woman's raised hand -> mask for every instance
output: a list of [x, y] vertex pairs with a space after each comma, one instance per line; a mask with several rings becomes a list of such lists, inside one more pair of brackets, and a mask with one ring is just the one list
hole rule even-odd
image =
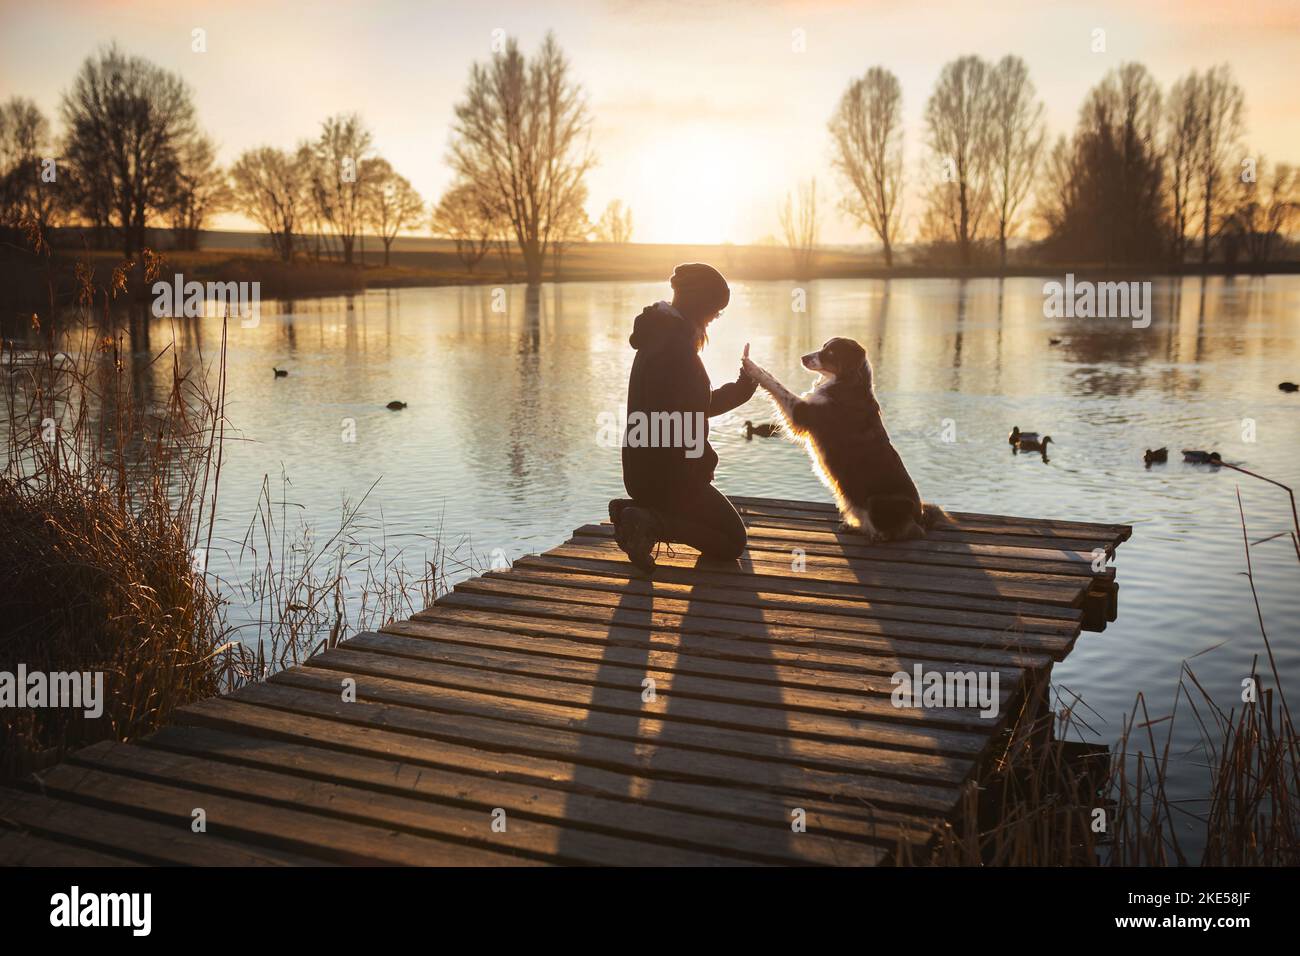
[[761, 371], [761, 368], [749, 358], [749, 353], [750, 347], [747, 342], [743, 350], [741, 366], [743, 372], [751, 377], [756, 378]]

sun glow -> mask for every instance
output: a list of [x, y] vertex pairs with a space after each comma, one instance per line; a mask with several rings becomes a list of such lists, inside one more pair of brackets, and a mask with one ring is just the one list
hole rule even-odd
[[710, 243], [751, 241], [753, 237], [743, 233], [747, 214], [761, 191], [757, 162], [744, 143], [718, 130], [687, 127], [648, 144], [641, 154], [638, 195], [632, 201], [637, 214], [637, 233], [651, 242], [666, 236], [677, 242]]

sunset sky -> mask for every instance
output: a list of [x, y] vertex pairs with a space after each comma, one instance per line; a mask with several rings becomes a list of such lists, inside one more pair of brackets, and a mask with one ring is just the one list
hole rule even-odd
[[[493, 29], [515, 35], [530, 53], [548, 28], [553, 29], [589, 94], [599, 166], [589, 179], [593, 220], [610, 199], [621, 198], [633, 207], [638, 242], [751, 242], [776, 232], [779, 202], [798, 180], [815, 174], [827, 203], [823, 242], [865, 242], [867, 234], [832, 212], [840, 190], [828, 166], [827, 120], [846, 83], [876, 63], [897, 72], [903, 87], [909, 176], [924, 159], [921, 110], [943, 62], [970, 52], [993, 60], [1009, 52], [1022, 55], [1045, 102], [1050, 135], [1070, 130], [1085, 92], [1111, 68], [1130, 58], [1146, 63], [1164, 88], [1188, 69], [1228, 61], [1247, 95], [1247, 144], [1270, 158], [1300, 161], [1299, 67], [1300, 5], [1293, 0], [1129, 0], [1088, 3], [1026, 2], [780, 2], [617, 0], [570, 2], [483, 0], [470, 4], [427, 2], [295, 3], [237, 0], [217, 2], [0, 2], [0, 96], [29, 95], [52, 118], [82, 59], [109, 40], [182, 75], [193, 89], [201, 123], [220, 144], [224, 163], [258, 144], [288, 147], [314, 135], [326, 114], [357, 110], [372, 130], [378, 150], [430, 200], [450, 181], [444, 158], [453, 104], [460, 96], [471, 61], [489, 56]], [[207, 30], [207, 53], [191, 53], [191, 30]], [[1090, 52], [1093, 29], [1106, 30], [1106, 53]], [[243, 218], [227, 215], [217, 226], [245, 229]], [[806, 52], [793, 50], [795, 30], [805, 31]], [[910, 225], [918, 209], [913, 199], [905, 210]]]

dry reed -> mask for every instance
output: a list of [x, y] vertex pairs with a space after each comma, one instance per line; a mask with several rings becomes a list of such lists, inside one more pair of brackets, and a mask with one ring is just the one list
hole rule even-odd
[[[0, 484], [0, 672], [103, 673], [106, 699], [103, 716], [88, 720], [79, 709], [49, 707], [0, 709], [0, 780], [50, 764], [70, 750], [103, 739], [131, 740], [164, 724], [177, 707], [269, 675], [347, 637], [421, 609], [447, 586], [446, 566], [460, 558], [443, 552], [436, 537], [426, 541], [422, 574], [405, 569], [410, 547], [394, 548], [361, 507], [345, 504], [338, 530], [318, 541], [310, 527], [290, 528], [284, 514], [286, 482], [277, 503], [265, 479], [254, 520], [237, 549], [237, 579], [218, 577], [208, 558], [217, 546], [217, 502], [226, 437], [226, 335], [216, 356], [185, 366], [173, 343], [143, 359], [128, 348], [112, 307], [133, 281], [153, 282], [162, 261], [147, 251], [139, 261], [121, 263], [102, 284], [88, 266], [79, 265], [77, 298], [70, 317], [60, 313], [51, 290], [45, 319], [32, 315], [32, 336], [0, 346], [6, 456]], [[38, 256], [50, 253], [34, 226], [28, 236]]]

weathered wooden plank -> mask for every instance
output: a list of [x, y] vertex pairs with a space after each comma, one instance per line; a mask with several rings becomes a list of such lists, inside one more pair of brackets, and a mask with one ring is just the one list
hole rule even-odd
[[[381, 793], [338, 782], [339, 770], [333, 767], [327, 780], [293, 775], [245, 764], [233, 765], [201, 756], [146, 747], [106, 747], [77, 753], [77, 765], [264, 803], [293, 808], [326, 818], [322, 823], [322, 840], [327, 843], [334, 821], [348, 821], [430, 838], [434, 854], [441, 853], [441, 840], [458, 844], [448, 858], [464, 853], [459, 844], [494, 852], [500, 851], [550, 863], [614, 865], [621, 862], [643, 865], [714, 865], [743, 862], [733, 856], [582, 830], [567, 830], [526, 811], [528, 803], [502, 800], [483, 809], [430, 800], [427, 793], [416, 797], [394, 793]], [[493, 813], [504, 809], [504, 829], [493, 829]], [[427, 862], [440, 862], [436, 855]]]
[[[937, 563], [944, 560], [956, 561], [955, 567], [970, 558], [978, 558], [990, 562], [996, 560], [1008, 570], [1024, 570], [1044, 574], [1089, 574], [1095, 577], [1105, 573], [1092, 571], [1095, 556], [1093, 551], [1078, 551], [1047, 546], [1028, 547], [995, 543], [970, 543], [926, 538], [894, 542], [869, 543], [859, 535], [846, 534], [832, 528], [813, 530], [781, 529], [755, 525], [747, 528], [749, 541], [770, 550], [777, 547], [787, 550], [797, 546], [810, 552], [815, 550], [842, 557], [886, 557], [901, 563]], [[612, 533], [612, 525], [606, 523], [582, 525], [575, 533], [591, 534], [593, 529], [599, 529], [602, 536]]]
[[[772, 559], [788, 562], [795, 547], [806, 553], [847, 561], [873, 562], [923, 573], [946, 573], [950, 570], [1015, 572], [1022, 581], [1049, 581], [1058, 576], [1088, 578], [1113, 575], [1113, 570], [1093, 573], [1091, 553], [1064, 551], [1042, 551], [1051, 558], [1034, 558], [1031, 549], [1003, 549], [949, 542], [921, 541], [916, 543], [927, 547], [905, 547], [913, 542], [873, 544], [854, 543], [849, 535], [783, 531], [754, 527], [749, 535], [747, 551], [754, 555], [781, 555]], [[574, 539], [613, 540], [614, 526], [604, 523], [583, 525], [574, 530]], [[1013, 555], [989, 552], [1014, 551]]]
[[[455, 593], [502, 596], [540, 602], [550, 609], [543, 616], [572, 616], [558, 605], [571, 604], [607, 609], [626, 619], [634, 616], [645, 622], [684, 628], [700, 624], [710, 632], [717, 629], [712, 620], [754, 625], [743, 632], [759, 636], [775, 636], [774, 626], [812, 629], [819, 633], [870, 634], [977, 647], [1006, 647], [1010, 634], [1017, 649], [1030, 650], [1062, 658], [1070, 647], [1072, 636], [975, 628], [907, 621], [854, 619], [808, 611], [794, 612], [715, 603], [694, 598], [684, 599], [610, 593], [606, 591], [556, 587], [528, 580], [500, 575], [469, 580], [456, 586]], [[586, 612], [571, 615], [577, 619], [593, 620]], [[456, 601], [449, 597], [440, 602], [456, 607]], [[619, 623], [620, 616], [608, 617], [609, 623]]]
[[[974, 513], [946, 509], [950, 518], [954, 519], [958, 528], [968, 526], [1011, 525], [1068, 529], [1114, 535], [1126, 541], [1133, 531], [1131, 525], [1103, 523], [1064, 519], [1054, 519]], [[838, 518], [839, 510], [833, 503], [790, 500], [748, 496], [728, 496], [736, 508], [745, 507], [756, 509], [777, 508], [811, 512]]]
[[852, 586], [812, 578], [766, 581], [754, 575], [707, 571], [700, 568], [659, 567], [650, 579], [625, 561], [564, 558], [552, 555], [523, 555], [514, 561], [510, 570], [598, 578], [605, 581], [628, 582], [630, 593], [640, 593], [634, 586], [668, 586], [685, 590], [689, 593], [717, 591], [719, 601], [749, 605], [766, 596], [820, 604], [857, 616], [956, 624], [968, 613], [973, 626], [1053, 632], [1037, 624], [1041, 621], [1055, 622], [1062, 633], [1076, 633], [1083, 614], [1081, 609], [1029, 603], [966, 598], [961, 608], [944, 606], [944, 598], [931, 593]]
[[[653, 675], [653, 696], [647, 700], [644, 673], [589, 664], [580, 671], [570, 662], [566, 668], [549, 667], [534, 657], [481, 653], [479, 667], [436, 660], [431, 652], [418, 658], [365, 652], [392, 648], [393, 636], [369, 635], [370, 641], [348, 641], [307, 661], [307, 666], [425, 684], [457, 691], [480, 692], [502, 698], [570, 705], [588, 712], [648, 716], [731, 730], [752, 731], [770, 736], [961, 755], [982, 753], [1002, 717], [996, 713], [963, 730], [917, 720], [906, 722], [894, 719], [900, 712], [924, 717], [926, 710], [895, 708], [888, 699], [861, 699], [853, 715], [815, 714], [750, 705], [738, 692], [745, 686], [714, 681], [707, 686], [715, 694], [703, 700], [675, 693], [679, 686], [694, 687], [692, 678], [677, 679], [671, 674]], [[513, 662], [523, 671], [504, 669]], [[780, 695], [773, 694], [771, 704], [780, 703]]]
[[959, 529], [986, 531], [1004, 527], [1027, 528], [1036, 529], [1040, 528], [1072, 534], [1082, 537], [1095, 537], [1102, 540], [1111, 539], [1112, 545], [1117, 545], [1129, 539], [1132, 533], [1132, 525], [1116, 524], [1057, 519], [1034, 518], [963, 512], [949, 512]]
[[[949, 564], [922, 563], [931, 552], [922, 552], [922, 562], [910, 560], [907, 552], [892, 553], [890, 545], [878, 545], [863, 549], [864, 556], [846, 555], [831, 536], [823, 536], [828, 546], [795, 548], [769, 536], [758, 539], [755, 548], [758, 553], [744, 555], [736, 562], [709, 561], [687, 545], [662, 546], [660, 553], [670, 555], [680, 549], [690, 561], [722, 566], [760, 564], [791, 572], [797, 556], [800, 560], [800, 575], [835, 569], [852, 569], [854, 584], [868, 583], [860, 576], [865, 572], [889, 575], [894, 587], [906, 587], [908, 578], [920, 579], [931, 590], [932, 579], [937, 577], [966, 582], [987, 583], [991, 582], [1039, 585], [1047, 591], [1056, 589], [1067, 592], [1097, 576], [1080, 572], [1076, 569], [1065, 575], [1043, 573], [1039, 567], [1034, 570], [1004, 570], [974, 566], [960, 567]], [[620, 556], [610, 525], [589, 525], [584, 527], [604, 530], [597, 534], [579, 533], [559, 547], [579, 547], [600, 550], [614, 556]]]
[[[52, 867], [96, 867], [137, 866], [144, 865], [128, 857], [112, 855], [82, 846], [63, 843], [21, 831], [0, 831], [0, 859], [5, 866]], [[6, 798], [0, 791], [0, 803]]]
[[[751, 650], [749, 656], [713, 656], [699, 651], [695, 638], [684, 644], [678, 635], [661, 632], [634, 632], [629, 640], [619, 640], [619, 633], [590, 628], [580, 632], [560, 624], [550, 633], [508, 630], [493, 625], [494, 618], [487, 618], [481, 627], [460, 623], [441, 613], [431, 618], [393, 622], [382, 629], [384, 634], [407, 636], [444, 645], [464, 645], [470, 653], [483, 653], [499, 648], [541, 656], [559, 664], [572, 660], [663, 671], [695, 677], [718, 677], [754, 686], [756, 701], [780, 692], [781, 701], [790, 700], [789, 706], [822, 700], [820, 694], [828, 694], [834, 703], [825, 705], [837, 712], [857, 706], [857, 696], [888, 696], [894, 688], [889, 676], [912, 665], [895, 657], [900, 666], [888, 672], [889, 659], [875, 659], [876, 670], [864, 668], [834, 670], [827, 667], [782, 663], [786, 658], [769, 656], [763, 649]], [[1023, 673], [1019, 668], [999, 668], [1000, 692], [1012, 694]], [[811, 703], [806, 709], [818, 709]]]
[[[993, 534], [1019, 536], [1071, 536], [1113, 541], [1132, 529], [1128, 526], [1053, 519], [1044, 519], [959, 512], [948, 512], [951, 521], [937, 524], [931, 529], [958, 533]], [[733, 501], [742, 516], [793, 518], [839, 524], [842, 519], [837, 508], [810, 509], [800, 502], [780, 502], [772, 504], [753, 504], [737, 503]]]
[[[399, 622], [383, 633], [364, 632], [347, 640], [340, 647], [429, 661], [559, 679], [586, 686], [625, 686], [631, 680], [640, 695], [644, 676], [655, 678], [657, 695], [665, 693], [670, 681], [673, 695], [706, 701], [741, 702], [748, 707], [767, 708], [780, 712], [819, 714], [856, 721], [859, 716], [987, 731], [988, 722], [964, 708], [895, 708], [888, 699], [896, 685], [884, 677], [866, 675], [846, 682], [853, 693], [836, 692], [816, 677], [802, 686], [784, 680], [770, 667], [704, 659], [715, 668], [692, 669], [693, 657], [668, 652], [612, 646], [599, 647], [571, 641], [554, 641], [499, 632], [417, 622]], [[997, 700], [1004, 705], [1016, 694], [1017, 687], [1000, 683]], [[833, 680], [842, 675], [820, 674]]]
[[435, 607], [414, 616], [420, 620], [433, 620], [441, 611], [476, 610], [500, 615], [669, 632], [757, 641], [765, 653], [774, 658], [777, 647], [805, 645], [824, 661], [850, 667], [870, 667], [873, 662], [855, 657], [874, 653], [950, 663], [985, 664], [996, 667], [1045, 667], [1052, 655], [1041, 643], [1052, 637], [1005, 632], [998, 637], [928, 640], [916, 629], [900, 629], [895, 621], [863, 621], [852, 630], [830, 630], [770, 623], [736, 621], [655, 610], [596, 606], [455, 590], [439, 599]]
[[[535, 819], [563, 828], [556, 854], [583, 862], [670, 864], [689, 862], [677, 849], [703, 851], [708, 857], [701, 862], [748, 860], [756, 862], [873, 865], [885, 854], [880, 847], [854, 841], [845, 843], [813, 831], [810, 841], [798, 839], [787, 826], [766, 826], [642, 804], [631, 804], [604, 796], [559, 790], [538, 781], [520, 782], [495, 774], [483, 777], [444, 766], [433, 772], [419, 764], [378, 756], [341, 752], [279, 739], [271, 740], [193, 726], [165, 728], [149, 738], [150, 747], [322, 780], [334, 780], [372, 792], [379, 801], [389, 793], [466, 806], [484, 815], [499, 807], [506, 810], [508, 820]], [[627, 846], [600, 841], [602, 834], [628, 840]], [[773, 808], [773, 822], [784, 824]]]
[[919, 782], [930, 780], [953, 785], [965, 780], [971, 761], [946, 754], [894, 749], [860, 743], [846, 744], [696, 724], [659, 715], [639, 714], [633, 709], [618, 710], [616, 703], [599, 710], [557, 699], [552, 703], [429, 685], [402, 678], [372, 676], [355, 670], [337, 672], [309, 666], [274, 675], [272, 683], [339, 693], [343, 676], [355, 680], [357, 699], [397, 704], [473, 721], [493, 721], [525, 726], [530, 730], [562, 730], [585, 738], [588, 745], [603, 750], [652, 748], [656, 759], [671, 747], [681, 764], [698, 767], [701, 758], [734, 764], [772, 780], [792, 782], [803, 778], [810, 788], [819, 783], [828, 785], [867, 774]]
[[[326, 819], [294, 809], [224, 795], [188, 786], [173, 786], [135, 776], [107, 772], [81, 763], [64, 763], [44, 771], [41, 783], [51, 792], [99, 806], [163, 821], [189, 831], [194, 808], [205, 809], [209, 836], [221, 836], [240, 843], [254, 843], [256, 848], [275, 847], [337, 863], [382, 865], [529, 865], [529, 859], [448, 841], [439, 841], [389, 828], [366, 825], [338, 819]], [[133, 751], [145, 751], [129, 745], [105, 744], [78, 751], [75, 760], [92, 757], [100, 747], [129, 747]]]
[[760, 641], [742, 634], [682, 633], [670, 630], [584, 623], [579, 620], [506, 613], [497, 608], [459, 607], [441, 604], [415, 615], [413, 621], [459, 625], [589, 642], [594, 644], [665, 650], [690, 655], [801, 669], [812, 679], [820, 681], [824, 672], [838, 672], [847, 678], [876, 673], [887, 677], [918, 662], [936, 666], [974, 664], [1001, 671], [1004, 682], [1016, 671], [1045, 669], [1052, 662], [1048, 655], [1024, 651], [935, 645], [862, 635], [853, 638], [839, 634], [820, 637], [808, 632], [793, 633], [780, 641]]
[[[693, 552], [672, 553], [661, 548], [656, 560], [660, 567], [695, 568], [697, 564], [710, 571], [754, 575], [765, 580], [770, 578], [799, 580], [808, 577], [858, 587], [873, 587], [915, 591], [942, 596], [933, 600], [946, 606], [959, 606], [960, 601], [970, 597], [1039, 603], [1064, 607], [1079, 607], [1087, 588], [1087, 581], [1022, 582], [1016, 575], [990, 571], [977, 574], [934, 574], [881, 570], [874, 566], [809, 555], [801, 560], [801, 569], [796, 571], [792, 560], [778, 561], [744, 556], [737, 562], [724, 563], [703, 559]], [[626, 558], [612, 540], [599, 546], [582, 543], [568, 543], [547, 551], [545, 555], [626, 562]]]
[[305, 698], [326, 698], [341, 705], [331, 716], [348, 722], [367, 723], [474, 747], [590, 764], [654, 778], [670, 778], [727, 787], [736, 786], [764, 789], [772, 793], [885, 805], [905, 810], [950, 812], [958, 796], [957, 787], [936, 782], [918, 783], [865, 772], [805, 770], [785, 762], [742, 757], [640, 740], [633, 731], [630, 741], [616, 735], [580, 732], [556, 726], [429, 710], [427, 696], [372, 680], [358, 681], [359, 701], [342, 703], [338, 678], [301, 668], [280, 674], [270, 684], [249, 686], [232, 695], [234, 699], [287, 709], [306, 704]]
[[[191, 831], [191, 803], [184, 820], [163, 823], [134, 816], [129, 808], [115, 807], [106, 809], [56, 797], [59, 788], [51, 788], [53, 792], [36, 793], [10, 789], [0, 792], [0, 822], [67, 845], [70, 851], [85, 850], [87, 861], [99, 855], [127, 858], [142, 864], [231, 866], [315, 864], [319, 861], [274, 847], [248, 845], [213, 833], [196, 834]], [[68, 767], [63, 765], [41, 773], [43, 783], [56, 771], [61, 780], [67, 776]], [[9, 862], [8, 856], [0, 854], [0, 859]]]
[[[625, 807], [630, 804], [680, 811], [724, 822], [727, 827], [736, 823], [778, 828], [783, 834], [789, 832], [791, 802], [787, 798], [761, 790], [652, 778], [591, 765], [472, 745], [466, 746], [413, 732], [404, 722], [393, 728], [391, 714], [378, 704], [347, 704], [326, 695], [299, 694], [289, 702], [277, 695], [277, 707], [223, 698], [202, 701], [177, 711], [178, 722], [188, 727], [206, 727], [277, 742], [293, 742], [330, 751], [397, 760], [404, 766], [470, 774], [492, 781], [507, 780], [579, 796], [600, 796]], [[941, 818], [852, 803], [840, 803], [804, 798], [811, 833], [826, 835], [828, 839], [866, 841], [889, 849], [898, 839], [912, 843], [926, 841]]]
[[[1021, 526], [996, 526], [990, 525], [977, 529], [953, 530], [940, 525], [927, 531], [927, 538], [933, 540], [976, 544], [999, 540], [1004, 544], [1030, 548], [1081, 550], [1090, 551], [1096, 547], [1112, 553], [1116, 543], [1111, 535], [1085, 536], [1080, 532], [1044, 528], [1040, 529]], [[834, 522], [808, 515], [786, 515], [762, 513], [747, 510], [741, 516], [747, 527], [763, 527], [781, 529], [818, 531], [835, 528]]]
[[744, 589], [685, 584], [644, 577], [631, 570], [620, 576], [568, 571], [519, 561], [509, 571], [488, 571], [483, 578], [528, 581], [555, 587], [566, 587], [584, 591], [597, 590], [612, 594], [699, 601], [766, 610], [819, 613], [845, 618], [851, 627], [854, 619], [889, 619], [1001, 630], [1013, 630], [1075, 637], [1080, 629], [1076, 620], [1022, 616], [1017, 618], [1002, 614], [856, 601], [770, 591], [748, 591]]

